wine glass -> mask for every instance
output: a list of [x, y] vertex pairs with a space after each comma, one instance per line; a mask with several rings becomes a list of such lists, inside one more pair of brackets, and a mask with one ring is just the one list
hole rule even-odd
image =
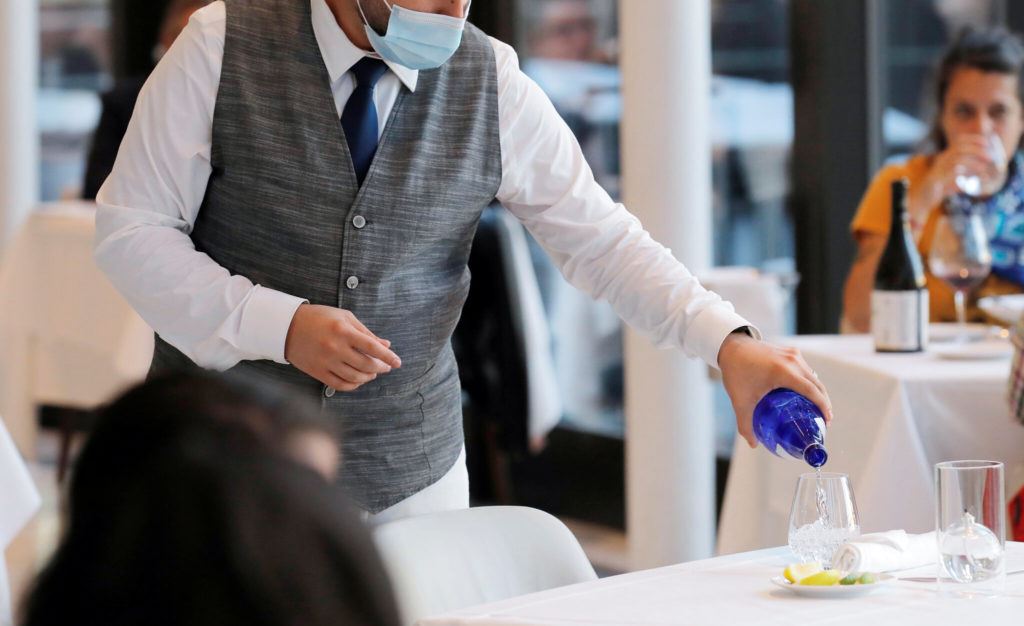
[[860, 535], [859, 517], [849, 477], [845, 474], [813, 472], [802, 474], [799, 478], [792, 506], [789, 524], [789, 547], [800, 562], [821, 562], [826, 568], [830, 565], [837, 549], [847, 541]]
[[966, 296], [987, 277], [991, 270], [992, 260], [987, 233], [982, 217], [976, 212], [946, 211], [937, 221], [928, 257], [929, 268], [932, 274], [948, 283], [953, 289], [959, 331], [957, 341], [964, 344], [967, 340], [966, 317]]

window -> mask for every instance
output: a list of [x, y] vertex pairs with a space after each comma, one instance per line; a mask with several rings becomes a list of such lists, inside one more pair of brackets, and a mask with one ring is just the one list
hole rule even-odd
[[[793, 224], [787, 213], [788, 163], [793, 131], [793, 96], [789, 85], [788, 42], [788, 0], [718, 0], [713, 3], [713, 89], [712, 93], [715, 263], [721, 265], [747, 265], [793, 275], [794, 261]], [[549, 96], [578, 139], [599, 183], [616, 199], [621, 196], [619, 130], [622, 109], [618, 63], [617, 4], [616, 0], [517, 0], [516, 9], [518, 31], [515, 43], [524, 69]], [[567, 284], [537, 248], [536, 263], [543, 296], [552, 329], [555, 364], [565, 408], [564, 426], [621, 437], [623, 433], [623, 363], [621, 323], [608, 305], [596, 303]], [[729, 448], [734, 432], [732, 412], [723, 392], [716, 412], [721, 414], [723, 447]]]
[[[620, 194], [619, 123], [621, 116], [620, 76], [617, 64], [617, 19], [616, 0], [521, 0], [516, 4], [519, 29], [516, 44], [523, 70], [545, 91], [576, 136], [598, 182], [617, 200]], [[552, 331], [555, 368], [565, 412], [564, 424], [573, 428], [620, 437], [623, 432], [623, 367], [621, 322], [608, 304], [595, 302], [569, 285], [534, 242], [534, 258], [543, 300]]]
[[40, 88], [38, 106], [41, 152], [41, 197], [44, 202], [78, 197], [85, 168], [85, 161], [92, 134], [100, 115], [99, 93], [110, 84], [111, 53], [109, 43], [110, 14], [107, 0], [41, 0], [40, 15]]
[[993, 23], [998, 16], [997, 3], [991, 0], [887, 0], [884, 5], [884, 20], [886, 33], [885, 86], [883, 129], [886, 158], [901, 158], [919, 148], [927, 133], [934, 110], [933, 80], [935, 68], [945, 48], [961, 29], [968, 26], [983, 26]]

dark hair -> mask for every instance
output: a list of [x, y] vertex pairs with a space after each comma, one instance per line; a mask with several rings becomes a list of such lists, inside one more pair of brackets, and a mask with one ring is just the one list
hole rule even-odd
[[304, 429], [320, 423], [314, 412], [306, 412], [285, 395], [212, 376], [188, 374], [158, 378], [129, 391], [102, 412], [76, 466], [70, 486], [68, 529], [52, 561], [41, 573], [26, 603], [26, 626], [73, 624], [124, 626], [131, 624], [259, 626], [351, 624], [397, 624], [397, 613], [383, 567], [366, 530], [341, 493], [309, 468], [288, 460], [273, 438], [298, 424]]
[[1024, 87], [1021, 83], [1021, 75], [1024, 68], [1024, 46], [1018, 36], [1001, 27], [982, 29], [968, 27], [962, 30], [943, 56], [937, 70], [936, 85], [936, 109], [929, 137], [934, 148], [940, 151], [947, 147], [947, 140], [941, 126], [941, 118], [946, 96], [956, 70], [970, 68], [981, 71], [1012, 75], [1018, 78], [1018, 100], [1024, 103]]
[[89, 480], [91, 476], [102, 476], [104, 481], [114, 480], [139, 465], [191, 428], [200, 426], [221, 431], [225, 437], [236, 440], [246, 439], [262, 443], [281, 452], [290, 435], [305, 431], [321, 432], [333, 438], [338, 439], [338, 426], [303, 398], [279, 386], [236, 376], [226, 376], [203, 372], [180, 372], [159, 375], [129, 390], [99, 412], [89, 445], [80, 454], [76, 467], [94, 465], [89, 471], [72, 473], [72, 493], [92, 491], [84, 486], [74, 489], [74, 483]]

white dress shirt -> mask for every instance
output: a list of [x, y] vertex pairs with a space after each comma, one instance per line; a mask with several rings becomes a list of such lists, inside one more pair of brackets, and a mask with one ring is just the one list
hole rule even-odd
[[[254, 284], [246, 277], [232, 274], [195, 248], [189, 236], [200, 209], [211, 172], [212, 125], [222, 63], [226, 23], [225, 3], [218, 1], [197, 12], [143, 87], [112, 172], [98, 194], [96, 260], [117, 288], [164, 339], [204, 367], [224, 370], [245, 359], [271, 359], [285, 364], [284, 343], [294, 313], [304, 299]], [[496, 59], [502, 177], [497, 199], [529, 229], [570, 283], [595, 298], [608, 300], [624, 320], [663, 347], [678, 347], [716, 367], [720, 345], [733, 330], [749, 324], [725, 301], [703, 288], [692, 274], [643, 229], [638, 219], [617, 203], [597, 184], [576, 140], [541, 89], [520, 71], [516, 54], [509, 46], [491, 39]], [[355, 85], [349, 69], [367, 54], [348, 39], [323, 0], [311, 0], [313, 29], [329, 76], [339, 117]], [[416, 90], [418, 72], [391, 63], [374, 90], [379, 120], [387, 120], [400, 89]]]

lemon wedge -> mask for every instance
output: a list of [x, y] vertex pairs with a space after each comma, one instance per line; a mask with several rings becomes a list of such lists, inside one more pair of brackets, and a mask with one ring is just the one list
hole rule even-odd
[[786, 567], [783, 573], [784, 577], [790, 582], [795, 584], [807, 577], [823, 571], [822, 563], [816, 562], [804, 563], [792, 564]]
[[824, 586], [830, 586], [835, 585], [844, 577], [844, 573], [838, 570], [829, 569], [817, 573], [801, 579], [800, 578], [799, 585]]

